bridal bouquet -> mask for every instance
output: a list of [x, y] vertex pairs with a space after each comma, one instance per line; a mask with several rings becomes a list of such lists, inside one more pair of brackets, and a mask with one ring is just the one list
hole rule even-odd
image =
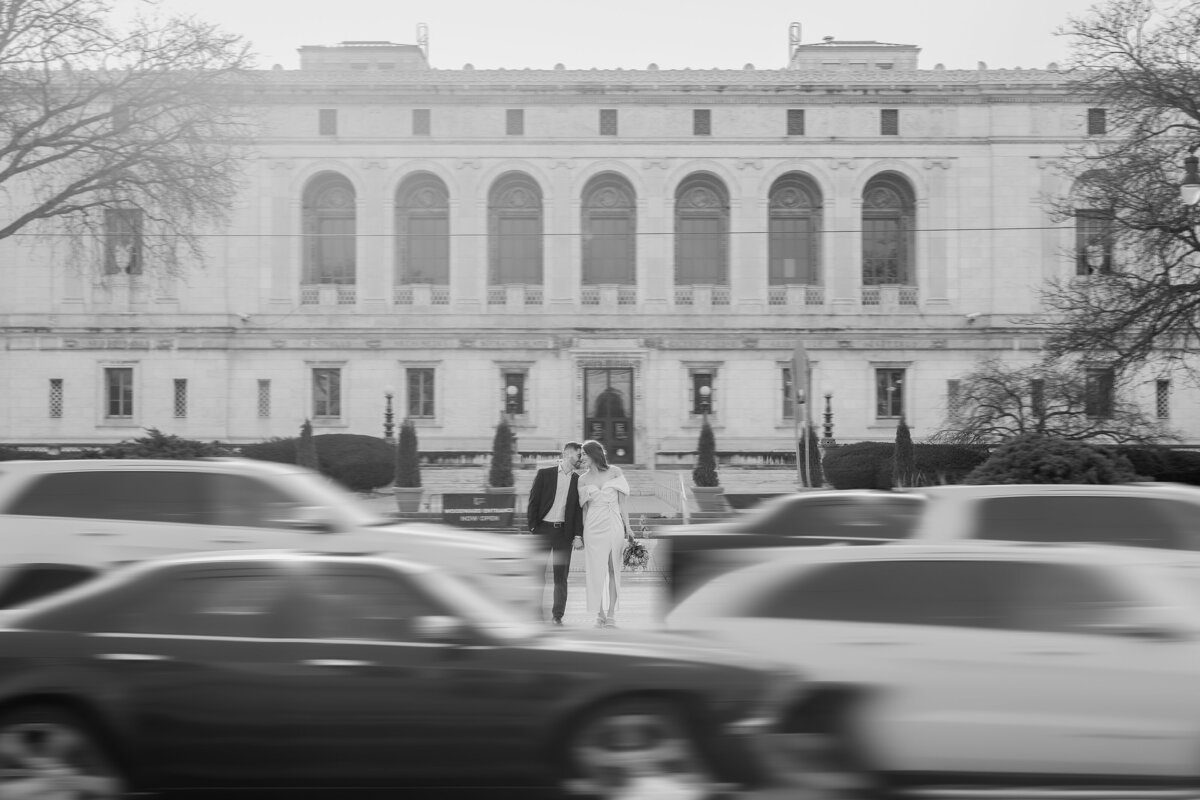
[[635, 571], [647, 569], [650, 558], [650, 552], [641, 541], [635, 538], [630, 538], [627, 543], [623, 551], [623, 569]]

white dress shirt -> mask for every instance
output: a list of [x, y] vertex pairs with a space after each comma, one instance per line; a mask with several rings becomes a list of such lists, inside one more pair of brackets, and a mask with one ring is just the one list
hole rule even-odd
[[544, 522], [560, 523], [565, 521], [565, 513], [566, 501], [571, 478], [574, 473], [565, 463], [560, 462], [558, 469], [555, 498], [551, 507], [544, 518]]

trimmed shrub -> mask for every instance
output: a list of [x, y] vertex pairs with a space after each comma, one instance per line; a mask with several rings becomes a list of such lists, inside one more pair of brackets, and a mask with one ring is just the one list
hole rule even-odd
[[1102, 448], [1111, 453], [1122, 455], [1128, 460], [1137, 474], [1145, 479], [1162, 480], [1161, 475], [1169, 471], [1170, 459], [1168, 449], [1162, 446], [1146, 445], [1107, 445]]
[[893, 459], [892, 485], [900, 487], [912, 487], [916, 482], [916, 470], [914, 454], [914, 446], [909, 427], [902, 416], [897, 426]]
[[988, 447], [980, 445], [967, 445], [918, 443], [914, 445], [914, 459], [917, 476], [917, 484], [922, 486], [962, 483], [967, 475], [985, 461], [989, 454]]
[[396, 452], [396, 458], [394, 480], [394, 485], [403, 488], [421, 488], [421, 482], [418, 439], [415, 426], [411, 420], [406, 418], [400, 427], [399, 436]]
[[146, 436], [130, 440], [126, 440], [100, 450], [100, 458], [125, 459], [191, 459], [230, 455], [230, 448], [215, 441], [208, 442], [186, 439], [173, 435], [165, 434], [155, 428], [148, 428]]
[[1170, 449], [1165, 452], [1165, 465], [1163, 471], [1154, 477], [1160, 481], [1181, 483], [1200, 486], [1200, 451], [1179, 449]]
[[[891, 487], [890, 473], [894, 447], [894, 443], [882, 442], [859, 442], [834, 446], [828, 449], [824, 456], [823, 469], [826, 481], [836, 489], [887, 489]], [[880, 476], [881, 470], [886, 465], [886, 476]]]
[[41, 451], [23, 451], [16, 448], [5, 446], [0, 446], [0, 462], [18, 460], [56, 460], [62, 457], [52, 455]]
[[[391, 484], [394, 474], [394, 447], [382, 438], [356, 434], [323, 434], [311, 437], [317, 453], [321, 473], [353, 491], [368, 491]], [[241, 453], [244, 457], [287, 464], [297, 464], [298, 438], [270, 440], [242, 447]]]
[[698, 440], [697, 451], [697, 463], [692, 472], [693, 482], [698, 487], [720, 487], [717, 467], [717, 462], [715, 438], [710, 425], [706, 419], [702, 425]]
[[506, 420], [502, 420], [496, 427], [493, 443], [492, 459], [489, 471], [489, 486], [495, 488], [508, 488], [515, 486], [515, 481], [513, 469], [514, 453], [514, 437], [511, 429]]
[[240, 455], [247, 458], [278, 463], [297, 464], [297, 438], [284, 438], [276, 437], [271, 439], [256, 443], [242, 446], [240, 450]]
[[301, 428], [300, 436], [296, 445], [295, 464], [314, 470], [319, 470], [320, 459], [314, 441], [312, 425], [310, 420], [306, 419]]
[[[805, 477], [809, 478], [807, 485], [814, 488], [822, 488], [826, 482], [822, 466], [822, 452], [815, 425], [810, 424], [808, 434], [809, 446]], [[804, 442], [802, 438], [798, 444], [800, 454], [803, 459]]]
[[966, 477], [966, 484], [1072, 483], [1091, 484], [1110, 484], [1137, 481], [1137, 475], [1130, 463], [1124, 456], [1079, 442], [1035, 435], [1016, 436], [1000, 445], [987, 460]]

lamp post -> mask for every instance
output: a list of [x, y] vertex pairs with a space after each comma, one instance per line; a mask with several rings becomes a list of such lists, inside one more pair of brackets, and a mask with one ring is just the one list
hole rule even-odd
[[1184, 159], [1185, 174], [1179, 189], [1182, 202], [1190, 206], [1196, 205], [1200, 200], [1200, 172], [1198, 168], [1200, 161], [1194, 154]]
[[821, 445], [826, 448], [832, 446], [836, 443], [833, 434], [833, 415], [831, 402], [832, 400], [833, 392], [831, 388], [826, 388], [823, 393], [825, 401], [823, 417], [823, 436]]
[[384, 423], [384, 439], [389, 442], [394, 442], [394, 429], [395, 431], [393, 404], [394, 393], [393, 388], [389, 387], [384, 390], [385, 400]]
[[700, 405], [702, 416], [706, 419], [711, 410], [711, 398], [712, 390], [711, 386], [703, 385], [698, 390], [701, 398]]

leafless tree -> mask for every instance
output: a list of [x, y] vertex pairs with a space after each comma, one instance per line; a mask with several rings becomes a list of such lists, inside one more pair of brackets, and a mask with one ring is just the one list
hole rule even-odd
[[1068, 171], [1079, 180], [1074, 198], [1064, 198], [1057, 208], [1066, 219], [1078, 208], [1096, 209], [1111, 219], [1111, 262], [1096, 273], [1054, 283], [1044, 295], [1048, 308], [1057, 313], [1047, 344], [1051, 356], [1084, 356], [1106, 360], [1119, 370], [1157, 358], [1175, 366], [1196, 367], [1186, 359], [1200, 341], [1200, 241], [1197, 237], [1198, 210], [1182, 205], [1178, 192], [1183, 158], [1200, 146], [1200, 49], [1195, 44], [1200, 25], [1200, 0], [1186, 0], [1160, 12], [1152, 0], [1106, 0], [1059, 31], [1070, 40], [1073, 54], [1069, 72], [1081, 97], [1106, 110], [1110, 134], [1075, 149]]
[[1035, 434], [1088, 442], [1140, 443], [1179, 439], [1177, 435], [1124, 398], [1130, 387], [1121, 385], [1111, 370], [1090, 374], [1078, 363], [1042, 362], [1032, 366], [1010, 364], [999, 359], [981, 361], [970, 373], [961, 377], [943, 426], [930, 440], [935, 442], [962, 444], [993, 444], [1021, 434]]
[[0, 0], [0, 237], [55, 234], [79, 241], [107, 237], [108, 271], [176, 270], [185, 255], [200, 256], [204, 226], [223, 220], [238, 189], [240, 147], [251, 129], [234, 106], [238, 87], [244, 86], [251, 57], [245, 42], [193, 18], [138, 17], [123, 27], [112, 23], [112, 9], [102, 0]]

